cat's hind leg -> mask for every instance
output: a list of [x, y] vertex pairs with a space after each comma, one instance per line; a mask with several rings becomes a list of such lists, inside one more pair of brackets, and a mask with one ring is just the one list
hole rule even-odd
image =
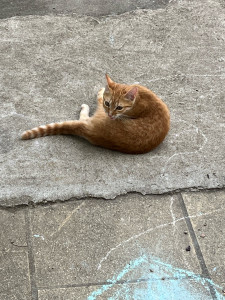
[[89, 119], [89, 106], [86, 104], [82, 104], [81, 107], [80, 117], [79, 120], [83, 121], [87, 121], [85, 120]]

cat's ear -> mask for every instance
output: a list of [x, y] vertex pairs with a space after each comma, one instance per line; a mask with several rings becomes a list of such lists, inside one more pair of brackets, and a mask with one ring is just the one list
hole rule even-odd
[[109, 74], [105, 74], [108, 85], [109, 88], [112, 87], [113, 83], [114, 83], [108, 75]]
[[110, 93], [110, 89], [108, 85], [109, 84], [106, 84], [104, 92], [106, 93]]
[[137, 95], [138, 89], [137, 87], [133, 87], [125, 96], [125, 99], [132, 101], [134, 101]]

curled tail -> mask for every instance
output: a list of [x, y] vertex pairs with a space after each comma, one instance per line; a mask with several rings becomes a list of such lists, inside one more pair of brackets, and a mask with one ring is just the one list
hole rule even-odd
[[85, 130], [85, 123], [81, 121], [75, 120], [77, 121], [68, 121], [56, 123], [53, 123], [36, 127], [30, 130], [23, 132], [21, 138], [24, 140], [31, 139], [39, 137], [41, 137], [49, 135], [62, 135], [60, 134], [76, 135], [83, 136], [83, 134]]

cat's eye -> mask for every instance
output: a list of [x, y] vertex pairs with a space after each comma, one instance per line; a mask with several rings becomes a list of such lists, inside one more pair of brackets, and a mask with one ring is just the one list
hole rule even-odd
[[109, 107], [110, 105], [111, 104], [107, 101], [104, 102], [104, 103], [106, 107]]
[[118, 110], [122, 110], [124, 108], [121, 106], [117, 106], [116, 109]]

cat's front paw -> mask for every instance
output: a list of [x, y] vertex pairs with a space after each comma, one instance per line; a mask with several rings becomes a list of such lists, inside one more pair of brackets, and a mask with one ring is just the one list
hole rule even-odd
[[103, 96], [105, 89], [106, 88], [101, 88], [98, 93], [97, 97], [98, 101], [102, 102], [103, 100]]
[[82, 104], [81, 107], [82, 110], [85, 110], [89, 112], [89, 106], [86, 104]]
[[89, 106], [87, 104], [83, 104], [81, 105], [80, 120], [86, 121], [84, 120], [87, 120], [89, 117]]

